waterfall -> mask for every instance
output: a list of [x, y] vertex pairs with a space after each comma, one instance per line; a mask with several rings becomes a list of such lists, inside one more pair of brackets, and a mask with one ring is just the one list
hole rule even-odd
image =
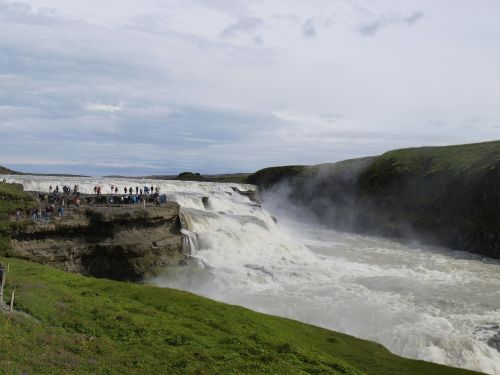
[[183, 289], [229, 303], [242, 305], [262, 312], [288, 317], [350, 334], [381, 343], [393, 352], [408, 357], [477, 370], [492, 374], [500, 374], [500, 347], [495, 348], [500, 332], [500, 299], [498, 295], [500, 284], [499, 261], [483, 259], [477, 255], [371, 237], [340, 233], [311, 224], [290, 221], [283, 213], [289, 208], [276, 196], [272, 206], [279, 206], [278, 223], [255, 199], [255, 187], [250, 185], [130, 179], [35, 176], [0, 176], [11, 182], [22, 183], [26, 190], [49, 192], [49, 186], [79, 185], [81, 193], [93, 193], [94, 185], [101, 185], [107, 194], [111, 185], [122, 187], [151, 185], [158, 186], [168, 199], [179, 203], [184, 249], [187, 259], [187, 267], [168, 268], [150, 282], [156, 285]]

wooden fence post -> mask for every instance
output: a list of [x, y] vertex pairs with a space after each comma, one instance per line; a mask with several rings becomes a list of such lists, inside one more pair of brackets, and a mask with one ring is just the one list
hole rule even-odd
[[9, 312], [11, 313], [13, 312], [13, 308], [14, 302], [15, 291], [12, 291], [10, 303], [10, 307]]
[[4, 302], [3, 300], [4, 288], [6, 276], [6, 271], [3, 267], [3, 264], [2, 266], [2, 270], [0, 270], [0, 279], [1, 277], [0, 284], [0, 307], [3, 306]]

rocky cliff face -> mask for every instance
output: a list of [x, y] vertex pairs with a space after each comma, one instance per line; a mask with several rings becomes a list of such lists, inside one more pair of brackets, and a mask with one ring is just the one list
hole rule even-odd
[[477, 144], [441, 147], [427, 147], [392, 151], [377, 157], [358, 159], [332, 164], [304, 167], [290, 166], [264, 169], [249, 177], [249, 181], [257, 185], [264, 192], [286, 195], [285, 200], [299, 207], [302, 211], [312, 213], [320, 223], [342, 230], [405, 238], [416, 238], [422, 241], [477, 253], [500, 259], [500, 164], [500, 141]]
[[181, 264], [183, 257], [182, 237], [179, 216], [179, 204], [169, 203], [161, 207], [149, 207], [145, 210], [137, 206], [113, 207], [91, 207], [71, 210], [62, 219], [58, 218], [47, 223], [42, 221], [24, 227], [11, 236], [11, 255], [55, 266], [65, 270], [98, 277], [104, 277], [112, 279], [138, 281], [160, 266]]

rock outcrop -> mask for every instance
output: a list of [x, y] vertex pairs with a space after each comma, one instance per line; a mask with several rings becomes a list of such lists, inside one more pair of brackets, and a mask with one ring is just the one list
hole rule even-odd
[[62, 218], [56, 218], [47, 223], [42, 221], [24, 227], [11, 236], [11, 256], [23, 258], [57, 267], [67, 271], [77, 272], [86, 275], [122, 280], [138, 281], [154, 271], [155, 267], [181, 264], [183, 257], [181, 227], [179, 216], [179, 205], [173, 202], [159, 207], [149, 207], [145, 209], [132, 205], [121, 207], [89, 207], [71, 210]]

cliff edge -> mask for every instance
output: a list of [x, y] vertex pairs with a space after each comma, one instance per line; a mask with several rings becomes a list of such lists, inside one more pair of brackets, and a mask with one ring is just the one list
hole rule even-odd
[[376, 157], [349, 160], [337, 163], [312, 166], [295, 166], [268, 168], [257, 172], [249, 177], [249, 182], [258, 185], [264, 194], [274, 192], [291, 203], [311, 213], [320, 223], [342, 230], [403, 238], [415, 238], [421, 241], [476, 253], [500, 259], [500, 141], [474, 144], [437, 147], [426, 147], [395, 150]]
[[43, 219], [33, 220], [24, 212], [29, 212], [29, 206], [35, 207], [43, 203], [24, 194], [21, 187], [3, 183], [3, 189], [12, 190], [19, 193], [24, 204], [21, 222], [16, 222], [12, 215], [20, 204], [22, 200], [15, 200], [15, 196], [0, 194], [0, 202], [3, 207], [10, 207], [9, 211], [4, 213], [3, 228], [3, 242], [0, 241], [0, 252], [7, 256], [25, 259], [47, 264], [66, 271], [76, 272], [85, 275], [122, 280], [137, 281], [152, 273], [156, 267], [181, 264], [184, 258], [178, 203], [172, 202], [159, 206], [149, 205], [145, 210], [137, 205], [113, 206], [83, 206], [79, 208], [73, 207], [65, 212], [61, 218], [54, 213], [50, 220]]

